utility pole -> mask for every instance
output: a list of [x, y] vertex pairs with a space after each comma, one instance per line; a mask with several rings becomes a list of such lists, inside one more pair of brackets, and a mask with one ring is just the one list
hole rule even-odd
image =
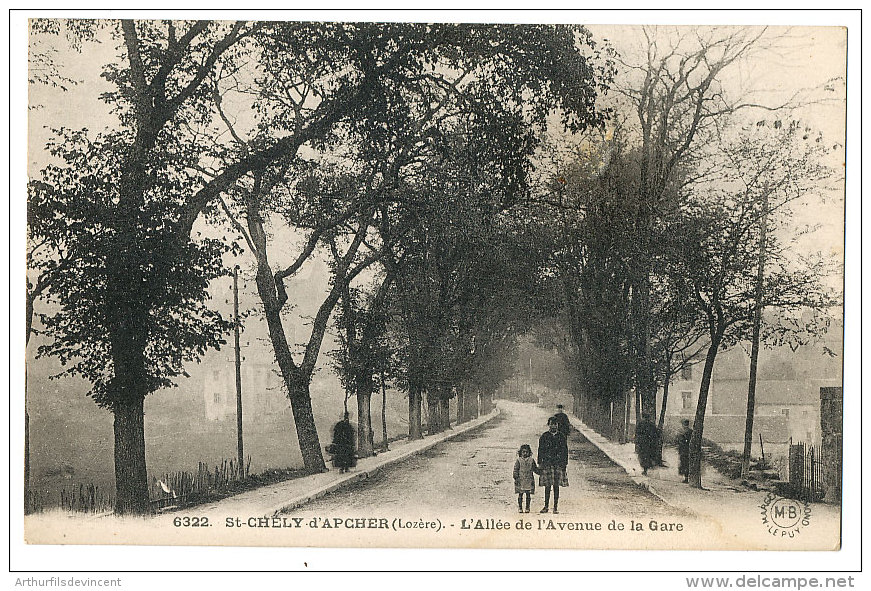
[[238, 474], [240, 479], [244, 477], [244, 460], [243, 437], [242, 414], [241, 360], [240, 347], [240, 325], [238, 299], [238, 272], [239, 266], [235, 265], [233, 273], [234, 315], [235, 366], [236, 395], [237, 435], [238, 467]]
[[749, 475], [749, 468], [752, 444], [753, 425], [755, 410], [755, 397], [757, 377], [758, 358], [761, 322], [761, 315], [763, 306], [764, 284], [764, 271], [766, 252], [767, 230], [767, 223], [769, 204], [769, 190], [766, 185], [763, 196], [763, 207], [760, 232], [760, 241], [756, 285], [755, 303], [752, 333], [752, 342], [745, 428], [744, 445], [741, 469], [741, 478], [746, 479]]

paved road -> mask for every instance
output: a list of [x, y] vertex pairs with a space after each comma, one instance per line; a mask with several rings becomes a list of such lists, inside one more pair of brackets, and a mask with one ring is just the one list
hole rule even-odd
[[[209, 517], [207, 528], [182, 527], [173, 521], [178, 515], [165, 515], [146, 521], [98, 520], [86, 525], [94, 531], [75, 531], [91, 541], [126, 539], [164, 544], [195, 544], [303, 546], [404, 547], [686, 549], [743, 546], [741, 536], [722, 539], [721, 528], [715, 521], [667, 504], [632, 481], [625, 472], [578, 432], [569, 437], [569, 487], [562, 490], [559, 515], [539, 515], [544, 493], [538, 488], [531, 513], [518, 516], [511, 474], [519, 445], [526, 443], [536, 448], [538, 437], [545, 429], [548, 412], [532, 405], [500, 402], [501, 416], [481, 426], [373, 473], [368, 480], [357, 480], [317, 500], [305, 504], [273, 520], [243, 503], [217, 503], [210, 513], [205, 506], [198, 510]], [[47, 520], [41, 525], [56, 532], [58, 522]], [[674, 526], [664, 531], [663, 523]]]
[[[480, 514], [509, 516], [517, 511], [511, 470], [520, 444], [529, 443], [536, 450], [538, 437], [546, 428], [547, 412], [531, 405], [499, 403], [503, 415], [481, 428], [438, 445], [419, 455], [384, 469], [366, 481], [361, 481], [297, 509], [293, 513], [317, 514], [350, 513], [374, 509], [402, 514]], [[648, 517], [654, 513], [658, 518], [687, 517], [685, 513], [671, 507], [633, 482], [624, 471], [576, 431], [569, 439], [569, 488], [561, 490], [560, 517], [600, 519], [607, 516]], [[539, 510], [543, 502], [543, 489], [537, 487], [532, 512]]]

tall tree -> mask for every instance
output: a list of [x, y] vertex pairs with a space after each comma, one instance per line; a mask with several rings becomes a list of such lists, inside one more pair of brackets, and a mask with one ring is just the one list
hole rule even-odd
[[[765, 289], [765, 269], [768, 256], [768, 233], [775, 230], [776, 226], [769, 228], [769, 215], [774, 216], [774, 223], [790, 215], [794, 203], [809, 194], [817, 194], [824, 200], [833, 187], [829, 181], [835, 177], [834, 172], [825, 162], [826, 156], [838, 146], [824, 146], [823, 137], [797, 121], [761, 120], [754, 125], [745, 127], [732, 137], [725, 139], [724, 151], [728, 160], [729, 179], [753, 194], [758, 206], [758, 238], [754, 268], [756, 272], [751, 334], [750, 375], [748, 389], [742, 462], [742, 477], [748, 477], [752, 445], [758, 358], [762, 337], [762, 318], [766, 304]], [[793, 332], [798, 338], [813, 339], [816, 328], [808, 325], [805, 330]], [[781, 252], [772, 252], [775, 266]]]
[[551, 215], [539, 216], [542, 233], [552, 245], [542, 262], [546, 278], [550, 278], [557, 305], [562, 308], [572, 346], [566, 351], [569, 355], [568, 366], [574, 373], [576, 386], [573, 390], [575, 410], [584, 421], [608, 436], [624, 432], [626, 427], [612, 421], [612, 415], [621, 420], [625, 413], [611, 413], [612, 404], [625, 409], [625, 397], [631, 385], [632, 355], [628, 318], [630, 287], [629, 260], [631, 228], [630, 215], [637, 173], [637, 157], [616, 134], [611, 138], [591, 137], [570, 152], [568, 158], [556, 163], [553, 175], [544, 192], [533, 204]]
[[760, 40], [767, 34], [765, 28], [699, 28], [691, 35], [678, 32], [670, 39], [657, 28], [643, 28], [646, 56], [637, 62], [620, 60], [634, 81], [617, 89], [629, 100], [636, 114], [640, 145], [639, 176], [634, 224], [634, 243], [632, 257], [632, 313], [634, 352], [636, 361], [635, 382], [639, 393], [642, 413], [656, 419], [656, 384], [652, 346], [650, 277], [653, 272], [653, 252], [656, 242], [654, 236], [661, 207], [672, 208], [669, 198], [679, 194], [672, 188], [681, 181], [675, 174], [692, 159], [700, 140], [707, 138], [719, 119], [749, 105], [743, 96], [730, 96], [721, 82], [723, 73], [761, 48]]
[[[377, 377], [387, 365], [389, 352], [386, 343], [387, 311], [388, 297], [394, 277], [388, 272], [376, 280], [374, 290], [367, 294], [346, 284], [342, 294], [340, 312], [336, 316], [336, 325], [339, 331], [339, 349], [332, 353], [337, 360], [335, 367], [346, 390], [354, 395], [357, 403], [357, 452], [360, 457], [370, 457], [375, 449], [371, 415], [371, 398], [378, 385]], [[332, 253], [335, 261], [341, 259], [338, 250], [331, 244]]]
[[[739, 134], [734, 143], [721, 144], [730, 165], [723, 169], [723, 177], [698, 190], [672, 234], [677, 237], [670, 253], [675, 265], [671, 270], [672, 281], [684, 283], [683, 292], [692, 294], [693, 301], [704, 318], [709, 337], [690, 447], [690, 478], [694, 486], [701, 487], [701, 448], [707, 400], [717, 352], [747, 338], [752, 330], [754, 311], [757, 305], [794, 314], [806, 309], [824, 309], [836, 303], [834, 296], [823, 282], [829, 271], [829, 263], [821, 257], [808, 258], [798, 266], [778, 235], [790, 237], [787, 203], [815, 189], [832, 171], [812, 157], [819, 144], [798, 124], [792, 124], [767, 142], [757, 134]], [[772, 175], [791, 179], [782, 188], [780, 207], [774, 209], [768, 201], [773, 196], [764, 179], [773, 180]], [[762, 290], [757, 290], [758, 255], [763, 234], [766, 234], [766, 257], [768, 262]], [[791, 149], [740, 162], [734, 159], [735, 154], [766, 150], [784, 144], [791, 145]], [[781, 232], [761, 232], [761, 221], [764, 217], [770, 225], [780, 220]], [[748, 169], [755, 171], [747, 176]]]
[[195, 175], [188, 173], [197, 151], [196, 135], [185, 131], [205, 124], [208, 118], [201, 85], [214, 66], [244, 40], [251, 27], [241, 24], [146, 22], [121, 21], [110, 28], [125, 52], [123, 64], [108, 64], [104, 76], [118, 88], [103, 96], [118, 118], [118, 129], [92, 139], [83, 132], [61, 130], [51, 151], [63, 164], [48, 166], [32, 185], [30, 197], [67, 221], [62, 236], [64, 249], [76, 263], [59, 273], [52, 292], [61, 309], [46, 326], [54, 340], [40, 351], [57, 355], [65, 362], [72, 362], [68, 370], [92, 381], [91, 396], [115, 415], [115, 470], [118, 513], [141, 513], [149, 510], [145, 462], [143, 409], [144, 397], [182, 373], [181, 362], [199, 357], [206, 348], [219, 345], [226, 322], [203, 306], [208, 281], [222, 274], [220, 244], [208, 240], [194, 241], [185, 222], [193, 198], [203, 190]]
[[[352, 140], [342, 156], [366, 163], [369, 179], [359, 187], [358, 195], [349, 201], [307, 201], [309, 209], [333, 212], [314, 224], [302, 224], [287, 213], [298, 215], [293, 207], [280, 210], [291, 226], [309, 228], [307, 243], [297, 259], [287, 268], [274, 272], [266, 255], [267, 235], [263, 230], [269, 208], [281, 204], [272, 194], [268, 200], [260, 188], [252, 192], [256, 179], [246, 181], [244, 212], [250, 243], [258, 258], [259, 290], [264, 301], [272, 339], [293, 407], [305, 464], [310, 471], [324, 468], [311, 413], [308, 383], [315, 365], [326, 323], [346, 284], [363, 269], [357, 266], [370, 258], [353, 258], [361, 251], [369, 252], [369, 229], [383, 226], [393, 210], [379, 205], [390, 197], [405, 170], [414, 168], [422, 151], [429, 146], [438, 121], [459, 111], [472, 112], [483, 118], [500, 105], [525, 106], [529, 122], [540, 125], [555, 106], [563, 109], [565, 124], [578, 128], [599, 122], [602, 116], [595, 111], [594, 98], [601, 83], [591, 62], [578, 51], [578, 41], [589, 45], [589, 36], [582, 28], [537, 26], [533, 27], [341, 23], [313, 26], [309, 32], [295, 28], [263, 39], [263, 78], [258, 81], [257, 108], [262, 118], [251, 140], [237, 141], [235, 149], [243, 153], [263, 141], [259, 137], [278, 132], [315, 140], [309, 147], [327, 153], [340, 145], [338, 137]], [[302, 363], [293, 361], [282, 333], [280, 311], [285, 302], [283, 283], [309, 258], [330, 228], [353, 221], [356, 226], [330, 291], [316, 317]], [[283, 191], [293, 204], [299, 178], [293, 176], [299, 157], [269, 184], [270, 191]], [[324, 133], [299, 134], [313, 126]]]

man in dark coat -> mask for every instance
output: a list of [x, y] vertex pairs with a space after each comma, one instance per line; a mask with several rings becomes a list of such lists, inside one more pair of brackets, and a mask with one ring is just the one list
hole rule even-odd
[[336, 423], [333, 430], [333, 439], [332, 444], [328, 450], [333, 456], [332, 460], [334, 467], [339, 468], [339, 473], [348, 472], [349, 468], [356, 465], [355, 448], [355, 431], [349, 420], [349, 413], [345, 412], [342, 420]]
[[684, 483], [688, 483], [689, 467], [689, 454], [690, 442], [693, 432], [689, 425], [689, 419], [682, 419], [682, 430], [678, 436], [677, 443], [679, 458], [679, 466], [678, 470], [679, 474], [684, 476]]
[[568, 417], [565, 413], [563, 409], [564, 408], [562, 404], [558, 404], [556, 408], [557, 408], [557, 412], [553, 417], [557, 419], [559, 427], [559, 432], [567, 438], [570, 434], [572, 430], [572, 426]]
[[568, 453], [566, 436], [559, 432], [559, 423], [557, 417], [549, 417], [548, 422], [548, 430], [540, 436], [538, 450], [538, 463], [540, 478], [539, 485], [544, 487], [545, 493], [544, 507], [539, 513], [547, 513], [549, 509], [550, 493], [553, 488], [553, 513], [558, 514], [559, 487], [569, 485], [566, 473], [566, 468], [568, 461]]
[[643, 414], [641, 420], [636, 427], [635, 438], [635, 447], [642, 470], [642, 474], [646, 475], [648, 469], [654, 465], [655, 461], [655, 450], [658, 439], [658, 434], [657, 429], [651, 420], [649, 414]]

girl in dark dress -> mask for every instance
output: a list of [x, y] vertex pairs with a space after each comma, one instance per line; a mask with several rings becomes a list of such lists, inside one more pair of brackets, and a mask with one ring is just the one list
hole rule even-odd
[[553, 488], [553, 513], [558, 514], [559, 488], [568, 486], [569, 482], [566, 473], [566, 468], [568, 461], [568, 453], [566, 436], [559, 432], [559, 420], [555, 417], [550, 417], [548, 421], [548, 431], [542, 434], [539, 441], [538, 454], [538, 465], [540, 477], [539, 485], [545, 489], [545, 499], [544, 506], [540, 513], [547, 513], [549, 509], [550, 493]]

